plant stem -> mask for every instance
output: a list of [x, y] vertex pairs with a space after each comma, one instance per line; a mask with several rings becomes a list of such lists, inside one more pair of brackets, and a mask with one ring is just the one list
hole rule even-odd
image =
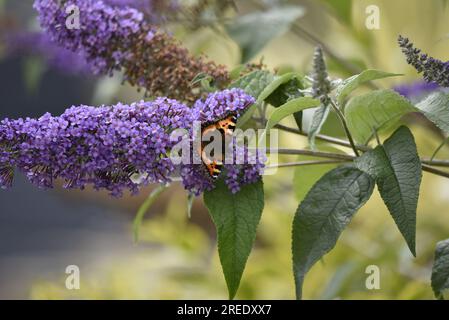
[[[449, 173], [444, 171], [433, 168], [432, 166], [436, 166], [449, 167], [449, 160], [439, 160], [421, 159], [422, 165], [422, 170], [436, 175], [444, 177], [449, 178]], [[306, 150], [291, 150], [279, 149], [279, 154], [297, 154], [314, 156], [333, 159], [337, 159], [335, 155], [343, 160], [340, 154], [327, 153], [323, 152]], [[316, 138], [323, 141], [346, 147], [351, 147], [351, 144], [347, 141], [340, 139], [324, 135], [317, 135]], [[287, 132], [307, 136], [307, 134], [297, 129], [292, 128], [281, 125], [277, 125], [274, 127]], [[367, 146], [357, 145], [358, 150], [366, 152], [372, 149]], [[349, 156], [353, 158], [353, 156]]]
[[344, 129], [346, 135], [354, 152], [357, 157], [359, 156], [359, 153], [353, 139], [346, 122], [346, 120], [340, 109], [338, 107], [334, 102], [335, 101], [330, 100], [330, 103], [340, 120]]
[[[281, 164], [277, 165], [267, 166], [267, 168], [278, 168], [289, 167], [302, 166], [311, 165], [330, 164], [334, 164], [350, 162], [352, 160], [339, 160], [335, 159], [337, 160], [326, 160], [306, 161], [294, 162]], [[422, 170], [442, 177], [449, 178], [449, 172], [447, 172], [437, 169], [425, 164], [422, 164]]]
[[433, 153], [430, 159], [431, 160], [433, 160], [441, 149], [442, 149], [447, 142], [448, 142], [449, 138], [449, 137], [447, 138], [445, 138]]
[[293, 149], [285, 149], [281, 148], [279, 149], [269, 149], [268, 148], [267, 153], [273, 153], [289, 155], [299, 155], [312, 156], [322, 158], [334, 159], [338, 160], [351, 161], [355, 159], [355, 157], [350, 155], [335, 153], [326, 152], [309, 150]]
[[[319, 134], [314, 137], [318, 140], [319, 140], [346, 147], [351, 148], [352, 148], [351, 144], [348, 141], [341, 139], [325, 135]], [[275, 124], [274, 128], [287, 132], [300, 135], [307, 137], [308, 135], [307, 133], [295, 128], [293, 128], [279, 124]], [[361, 145], [356, 145], [356, 148], [361, 151], [369, 151], [371, 148], [367, 146]], [[263, 120], [259, 118], [253, 118], [256, 122], [262, 123]]]
[[315, 165], [328, 164], [332, 164], [345, 163], [350, 161], [348, 160], [317, 160], [313, 161], [304, 161], [285, 163], [275, 165], [267, 166], [267, 168], [280, 168], [293, 167], [300, 166]]
[[422, 164], [422, 170], [430, 173], [444, 177], [449, 178], [449, 173], [432, 167], [425, 164]]
[[421, 162], [426, 165], [434, 166], [445, 167], [449, 167], [449, 160], [430, 159], [428, 159], [424, 158], [426, 159], [421, 159]]
[[[331, 153], [307, 150], [279, 149], [278, 149], [277, 153], [282, 154], [290, 154], [307, 155], [332, 159], [348, 160], [347, 159], [340, 156], [346, 157], [344, 156], [350, 157], [353, 159], [356, 157], [351, 156]], [[427, 159], [421, 159], [422, 165], [422, 170], [436, 175], [444, 177], [449, 178], [449, 173], [432, 167], [433, 166], [449, 167], [449, 160]], [[327, 135], [317, 134], [316, 139], [338, 145], [351, 148], [353, 147], [351, 143], [345, 140], [332, 137]], [[295, 128], [288, 127], [283, 125], [278, 124], [274, 126], [274, 127], [280, 130], [287, 132], [304, 136], [307, 136], [307, 133]], [[359, 145], [354, 146], [359, 150], [365, 152], [373, 149], [368, 146]], [[269, 151], [273, 153], [277, 151], [271, 150]], [[259, 118], [254, 120], [259, 121]]]
[[[352, 148], [351, 144], [346, 140], [340, 139], [325, 135], [320, 134], [316, 136], [316, 139], [327, 142], [345, 147]], [[449, 160], [434, 159], [432, 158], [421, 158], [422, 163], [427, 165], [434, 166], [449, 167]], [[287, 132], [304, 136], [308, 134], [297, 129], [278, 124], [273, 127], [286, 132]], [[360, 151], [366, 152], [367, 151], [372, 150], [372, 148], [368, 146], [362, 145], [356, 145], [356, 148]]]
[[[325, 135], [319, 134], [314, 137], [318, 140], [319, 140], [327, 142], [345, 147], [352, 148], [351, 144], [348, 141], [341, 139]], [[309, 135], [305, 132], [301, 131], [301, 130], [289, 127], [282, 125], [278, 124], [273, 127], [280, 130], [291, 133], [301, 135], [306, 137]], [[370, 150], [370, 148], [366, 146], [362, 145], [356, 145], [357, 149], [361, 151], [366, 151]]]

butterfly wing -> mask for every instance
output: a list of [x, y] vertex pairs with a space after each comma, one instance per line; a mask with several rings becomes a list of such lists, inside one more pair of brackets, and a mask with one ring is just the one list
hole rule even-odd
[[[198, 151], [201, 156], [202, 161], [207, 170], [208, 174], [213, 180], [217, 179], [222, 170], [226, 139], [226, 137], [232, 135], [236, 127], [237, 117], [233, 113], [225, 118], [214, 123], [206, 125], [202, 129], [201, 136], [202, 140], [200, 146]], [[204, 149], [211, 142], [203, 141], [206, 140], [210, 141], [209, 137], [215, 133], [215, 129], [220, 132], [222, 141], [222, 151], [220, 155], [215, 154], [211, 157], [207, 156]]]

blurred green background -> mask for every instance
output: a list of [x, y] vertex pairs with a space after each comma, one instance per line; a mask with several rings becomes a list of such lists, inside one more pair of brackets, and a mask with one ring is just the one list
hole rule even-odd
[[[186, 194], [178, 184], [158, 199], [147, 215], [140, 232], [140, 242], [135, 245], [132, 240], [132, 217], [151, 188], [147, 189], [139, 196], [113, 200], [106, 195], [89, 191], [79, 192], [56, 190], [50, 192], [69, 206], [85, 202], [94, 203], [105, 213], [118, 209], [126, 218], [113, 213], [106, 219], [116, 219], [118, 225], [112, 233], [120, 233], [120, 244], [117, 248], [111, 243], [99, 246], [94, 241], [108, 241], [108, 237], [99, 238], [92, 234], [86, 242], [82, 232], [77, 233], [81, 244], [58, 261], [60, 265], [75, 264], [78, 259], [82, 260], [80, 290], [66, 290], [64, 268], [49, 271], [35, 270], [16, 295], [2, 291], [2, 297], [24, 297], [34, 299], [227, 299], [227, 292], [216, 249], [215, 232], [201, 198], [195, 200], [190, 220], [186, 213]], [[360, 211], [342, 235], [335, 249], [313, 268], [305, 280], [304, 299], [434, 299], [429, 283], [435, 243], [449, 237], [449, 180], [424, 173], [418, 209], [417, 246], [418, 258], [412, 257], [377, 192]], [[354, 1], [336, 0], [332, 1], [272, 1], [280, 4], [286, 2], [304, 7], [305, 15], [294, 23], [312, 34], [345, 61], [350, 62], [357, 68], [374, 68], [406, 75], [377, 82], [382, 88], [409, 82], [420, 78], [406, 63], [396, 44], [397, 34], [408, 36], [423, 50], [442, 60], [449, 60], [449, 9], [445, 1], [437, 0]], [[295, 184], [306, 184], [310, 167], [280, 169], [276, 175], [264, 177], [266, 195], [265, 208], [259, 229], [255, 248], [249, 258], [236, 299], [294, 299], [294, 288], [291, 261], [291, 223], [301, 195], [294, 192], [292, 177], [296, 175]], [[187, 29], [180, 24], [170, 24], [163, 27], [172, 31], [195, 53], [204, 52], [212, 59], [232, 67], [239, 64], [239, 47], [219, 28]], [[309, 72], [314, 43], [291, 31], [270, 42], [253, 61], [259, 61], [261, 57], [269, 69], [294, 69], [305, 73]], [[118, 101], [130, 102], [141, 98], [141, 93], [127, 86], [120, 86], [120, 74], [111, 79], [91, 79], [92, 85], [81, 101], [85, 103], [111, 103]], [[420, 118], [409, 117], [403, 120], [411, 126], [421, 156], [430, 156], [442, 139], [441, 134]], [[10, 11], [19, 17], [19, 23], [29, 28], [37, 26], [29, 1], [20, 1], [21, 5], [11, 5], [12, 1], [3, 1], [3, 15], [8, 17]], [[365, 268], [370, 265], [378, 265], [381, 273], [381, 290], [367, 290]], [[380, 30], [368, 30], [365, 25], [366, 7], [374, 4], [380, 8]], [[281, 146], [307, 147], [307, 139], [286, 133], [281, 133]], [[263, 1], [236, 1], [239, 15], [257, 10]], [[328, 59], [331, 77], [345, 77], [351, 74], [335, 60]], [[340, 132], [336, 122], [331, 121], [324, 128], [325, 133]], [[26, 251], [27, 260], [16, 259], [14, 264], [27, 263], [33, 265], [33, 255]], [[16, 238], [25, 238], [31, 235], [19, 231], [10, 238], [12, 247]], [[24, 72], [23, 79], [30, 78], [29, 65], [15, 72]], [[438, 157], [449, 157], [449, 148], [444, 148]], [[22, 267], [7, 275], [19, 278]], [[84, 248], [97, 248], [86, 257]], [[39, 88], [47, 78], [41, 74]], [[1, 191], [2, 200], [8, 196], [7, 191]], [[46, 251], [47, 259], [54, 259], [50, 251]], [[284, 123], [293, 126], [295, 121], [288, 119]], [[0, 202], [1, 215], [7, 211]], [[0, 78], [7, 79], [7, 73], [0, 73]], [[81, 87], [82, 78], [73, 83]], [[284, 157], [284, 161], [294, 161], [293, 157]], [[25, 90], [24, 95], [37, 94]], [[60, 105], [61, 111], [69, 105]]]

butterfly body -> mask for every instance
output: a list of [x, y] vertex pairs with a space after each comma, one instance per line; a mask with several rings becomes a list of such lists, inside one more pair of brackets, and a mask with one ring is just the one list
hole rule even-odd
[[[233, 133], [236, 127], [237, 118], [235, 114], [230, 114], [224, 118], [215, 122], [203, 124], [201, 130], [201, 141], [200, 146], [198, 151], [201, 156], [202, 162], [206, 169], [206, 172], [212, 180], [216, 180], [221, 172], [223, 166], [223, 162], [225, 150], [226, 137], [232, 136]], [[221, 142], [222, 148], [221, 153], [217, 154], [207, 155], [205, 151], [206, 146], [210, 143], [211, 138], [218, 136], [217, 131], [218, 131]]]

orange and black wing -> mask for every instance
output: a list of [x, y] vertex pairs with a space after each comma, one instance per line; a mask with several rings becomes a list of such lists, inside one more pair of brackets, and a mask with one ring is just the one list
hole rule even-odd
[[231, 136], [236, 128], [237, 117], [234, 115], [230, 115], [225, 118], [214, 123], [206, 125], [202, 129], [201, 136], [202, 138], [206, 135], [210, 133], [214, 130], [218, 130], [221, 134], [222, 138], [222, 144], [223, 148], [221, 156], [220, 154], [221, 159], [211, 159], [205, 155], [204, 149], [207, 144], [201, 141], [200, 146], [198, 151], [201, 156], [202, 161], [207, 170], [207, 172], [212, 179], [217, 179], [222, 170], [223, 164], [224, 151], [225, 147], [224, 145], [226, 142], [226, 136]]
[[209, 164], [205, 164], [206, 167], [210, 176], [213, 180], [217, 179], [222, 170], [223, 165], [220, 163], [214, 160]]
[[223, 119], [218, 121], [216, 125], [217, 129], [220, 130], [223, 134], [228, 135], [232, 135], [236, 127], [237, 117], [234, 115], [229, 115], [229, 116]]

